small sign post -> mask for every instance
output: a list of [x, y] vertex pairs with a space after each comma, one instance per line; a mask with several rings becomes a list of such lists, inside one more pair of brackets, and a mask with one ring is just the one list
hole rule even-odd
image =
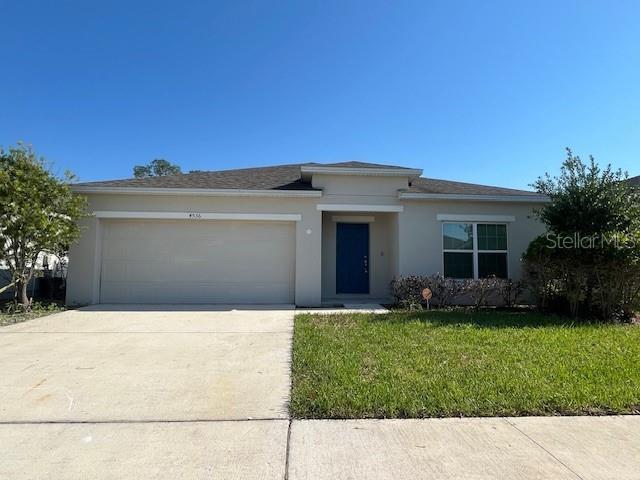
[[426, 288], [422, 290], [422, 296], [425, 301], [426, 301], [427, 305], [427, 310], [429, 310], [430, 306], [430, 299], [431, 299], [433, 295], [431, 290], [428, 288]]

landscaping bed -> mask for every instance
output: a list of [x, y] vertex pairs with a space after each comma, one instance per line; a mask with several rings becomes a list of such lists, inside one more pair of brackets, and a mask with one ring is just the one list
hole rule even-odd
[[530, 313], [441, 311], [417, 312], [396, 311], [389, 314], [296, 315], [293, 348], [293, 381], [291, 405], [292, 416], [299, 418], [397, 418], [465, 416], [505, 416], [570, 414], [627, 414], [640, 412], [640, 326], [625, 324], [573, 324], [567, 319]]
[[5, 304], [0, 311], [0, 327], [22, 322], [43, 316], [64, 311], [65, 307], [56, 303], [52, 303], [42, 304], [38, 303], [33, 305], [30, 311], [26, 312], [17, 311], [9, 304]]

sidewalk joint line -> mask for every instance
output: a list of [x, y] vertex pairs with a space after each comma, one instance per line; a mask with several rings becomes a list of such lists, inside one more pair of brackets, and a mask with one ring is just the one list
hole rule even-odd
[[581, 480], [585, 479], [575, 471], [542, 445], [526, 433], [513, 423], [507, 418], [503, 417], [503, 420], [509, 425], [525, 437], [531, 442], [536, 445], [550, 456], [569, 471]]
[[289, 478], [289, 470], [290, 448], [290, 444], [292, 424], [292, 419], [289, 419], [287, 434], [286, 442], [285, 463], [284, 480], [288, 480]]

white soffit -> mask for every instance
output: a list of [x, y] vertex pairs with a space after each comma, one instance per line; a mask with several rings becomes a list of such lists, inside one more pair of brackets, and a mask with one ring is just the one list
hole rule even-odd
[[355, 215], [348, 216], [344, 215], [338, 215], [336, 216], [332, 216], [332, 222], [337, 223], [371, 223], [375, 222], [375, 216]]
[[500, 222], [504, 223], [515, 222], [516, 217], [511, 215], [495, 215], [473, 214], [437, 214], [437, 220], [440, 221], [469, 222]]
[[383, 213], [388, 212], [397, 212], [395, 213], [403, 212], [404, 208], [402, 205], [368, 205], [346, 204], [317, 204], [317, 211], [330, 211], [353, 212], [379, 212]]

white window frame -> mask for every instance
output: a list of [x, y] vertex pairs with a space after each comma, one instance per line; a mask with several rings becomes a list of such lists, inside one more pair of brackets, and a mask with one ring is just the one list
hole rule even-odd
[[[478, 256], [482, 253], [502, 253], [506, 254], [507, 262], [507, 278], [510, 278], [509, 265], [509, 223], [502, 221], [461, 221], [443, 221], [441, 227], [442, 257], [442, 274], [445, 275], [444, 261], [445, 253], [472, 253], [473, 263], [473, 279], [479, 279], [479, 267]], [[503, 250], [479, 250], [478, 247], [477, 225], [482, 224], [504, 225], [507, 239], [507, 249]], [[473, 249], [444, 249], [444, 226], [447, 224], [472, 224]], [[465, 280], [460, 278], [459, 278], [456, 280]]]

